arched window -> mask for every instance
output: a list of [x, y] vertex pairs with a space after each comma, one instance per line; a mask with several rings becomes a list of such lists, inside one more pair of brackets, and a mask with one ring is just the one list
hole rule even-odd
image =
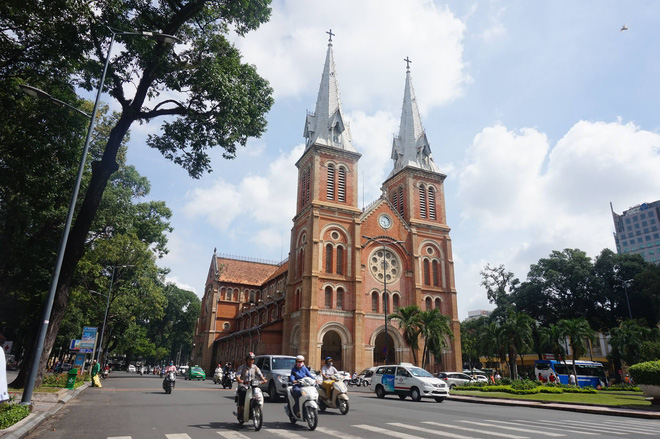
[[423, 263], [423, 279], [424, 285], [430, 285], [430, 273], [429, 260], [424, 258]]
[[379, 300], [378, 293], [376, 292], [372, 292], [372, 312], [378, 312], [379, 310]]
[[310, 169], [308, 169], [302, 173], [300, 195], [301, 206], [305, 205], [309, 202], [310, 198]]
[[432, 308], [432, 299], [429, 297], [427, 297], [425, 301], [426, 310], [431, 310]]
[[439, 286], [439, 269], [437, 260], [433, 260], [432, 265], [433, 285], [434, 286]]
[[252, 303], [256, 302], [255, 301], [255, 291], [253, 290], [252, 289], [249, 293], [249, 301]]
[[227, 291], [226, 296], [226, 300], [231, 301], [232, 299], [232, 291], [234, 291], [230, 288], [228, 288]]
[[392, 191], [392, 193], [391, 200], [392, 204], [397, 211], [398, 209], [398, 192], [396, 188]]
[[332, 307], [332, 288], [329, 286], [328, 285], [325, 289], [325, 308], [327, 308], [328, 309]]
[[383, 303], [383, 312], [385, 313], [389, 313], [390, 311], [388, 304], [389, 298], [389, 293], [385, 292], [383, 295], [382, 299]]
[[338, 288], [337, 293], [336, 304], [336, 308], [339, 309], [343, 309], [343, 305], [344, 291], [342, 288]]
[[420, 217], [423, 218], [427, 218], [427, 210], [426, 189], [424, 185], [419, 186], [420, 209]]
[[403, 186], [400, 186], [399, 189], [399, 204], [398, 209], [400, 214], [403, 215], [404, 213], [404, 195]]
[[338, 178], [337, 193], [339, 202], [345, 202], [346, 198], [346, 168], [343, 166], [338, 166]]
[[429, 218], [433, 220], [437, 219], [436, 218], [435, 191], [433, 187], [429, 185], [427, 199], [428, 197], [428, 202]]
[[344, 262], [344, 250], [342, 246], [337, 246], [337, 251], [336, 272], [336, 273], [340, 275], [344, 275], [344, 268], [343, 270]]
[[399, 294], [393, 294], [393, 298], [392, 296], [393, 302], [393, 310], [397, 310], [400, 306], [400, 298]]
[[327, 171], [327, 200], [335, 200], [335, 168], [334, 164], [328, 164]]
[[294, 296], [293, 311], [297, 311], [300, 307], [300, 290], [296, 290]]
[[326, 267], [325, 269], [326, 273], [332, 273], [333, 271], [333, 248], [332, 244], [327, 244], [326, 247]]
[[299, 251], [297, 276], [298, 278], [302, 277], [304, 268], [304, 249], [301, 248]]
[[437, 310], [442, 311], [441, 306], [441, 300], [440, 298], [436, 298], [435, 301], [435, 309], [439, 309]]

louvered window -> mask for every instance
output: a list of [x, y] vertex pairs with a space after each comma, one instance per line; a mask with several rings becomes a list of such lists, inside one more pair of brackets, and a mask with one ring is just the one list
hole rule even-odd
[[343, 275], [344, 255], [344, 251], [343, 247], [339, 246], [337, 249], [336, 273], [340, 275]]
[[376, 292], [372, 292], [372, 312], [378, 312], [379, 302], [378, 297], [378, 293]]
[[342, 288], [338, 288], [337, 293], [336, 304], [336, 308], [339, 309], [343, 309], [343, 300], [344, 292]]
[[329, 286], [325, 288], [325, 308], [329, 308], [328, 309], [332, 307], [332, 288]]
[[326, 247], [326, 273], [331, 273], [333, 272], [332, 267], [333, 269], [333, 246], [329, 243]]
[[428, 203], [429, 217], [431, 220], [435, 220], [436, 218], [435, 191], [432, 186], [429, 186], [428, 191]]
[[396, 210], [398, 210], [398, 193], [396, 189], [395, 189], [392, 194], [392, 198], [391, 200], [393, 205]]
[[383, 311], [384, 313], [388, 313], [389, 311], [388, 303], [389, 295], [388, 293], [384, 293], [383, 296]]
[[432, 267], [433, 283], [434, 286], [439, 286], [439, 272], [438, 263], [435, 259], [432, 263]]
[[310, 189], [311, 179], [310, 175], [311, 171], [308, 169], [306, 173], [305, 190], [305, 204], [310, 202]]
[[423, 271], [424, 285], [430, 285], [430, 272], [429, 261], [428, 259], [424, 259], [423, 264]]
[[333, 164], [329, 164], [327, 170], [327, 200], [335, 200], [335, 168]]
[[426, 191], [425, 186], [421, 185], [419, 189], [420, 205], [420, 217], [423, 218], [427, 218], [427, 208], [426, 195]]
[[346, 169], [341, 165], [338, 169], [338, 187], [337, 191], [338, 195], [338, 202], [346, 202]]
[[403, 188], [401, 185], [399, 188], [399, 204], [398, 209], [400, 214], [403, 215], [404, 213], [404, 195]]

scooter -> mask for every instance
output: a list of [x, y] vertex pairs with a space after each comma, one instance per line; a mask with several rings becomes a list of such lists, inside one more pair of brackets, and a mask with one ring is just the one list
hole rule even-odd
[[174, 388], [175, 384], [176, 376], [174, 372], [173, 371], [169, 371], [166, 375], [163, 382], [163, 390], [164, 388], [166, 394], [171, 394], [173, 388]]
[[221, 382], [223, 373], [221, 369], [220, 370], [216, 369], [213, 376], [213, 382], [214, 384], [218, 384]]
[[223, 375], [221, 383], [224, 389], [228, 388], [231, 389], [233, 385], [233, 381], [235, 380], [235, 373], [232, 371], [226, 371]]
[[306, 377], [298, 382], [301, 386], [302, 394], [299, 400], [300, 416], [298, 416], [292, 411], [295, 404], [295, 399], [291, 392], [292, 386], [287, 386], [287, 404], [284, 409], [291, 423], [294, 424], [299, 421], [301, 422], [306, 421], [310, 430], [315, 430], [318, 424], [318, 401], [317, 381], [311, 378]]
[[331, 394], [329, 398], [326, 393], [326, 389], [322, 387], [319, 391], [319, 399], [318, 403], [320, 412], [324, 412], [328, 408], [338, 408], [342, 415], [346, 415], [349, 410], [349, 399], [347, 395], [347, 388], [341, 376], [336, 374], [330, 377], [332, 382]]
[[[259, 431], [262, 427], [263, 421], [263, 414], [262, 409], [264, 402], [263, 393], [259, 387], [260, 381], [252, 381], [246, 390], [245, 401], [243, 412], [238, 414], [237, 416], [239, 424], [242, 425], [252, 419], [255, 431]], [[237, 394], [235, 400], [236, 402], [238, 411], [238, 395]]]
[[101, 375], [104, 380], [107, 379], [109, 374], [109, 370], [108, 369], [104, 369], [101, 374]]

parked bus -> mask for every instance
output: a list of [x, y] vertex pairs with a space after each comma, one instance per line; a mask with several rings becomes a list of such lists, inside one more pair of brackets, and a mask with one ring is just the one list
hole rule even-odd
[[[595, 388], [599, 386], [606, 386], [607, 380], [602, 363], [590, 361], [583, 361], [577, 360], [575, 363], [577, 373], [577, 377], [578, 382], [581, 387], [587, 386], [591, 386]], [[552, 372], [562, 384], [568, 384], [569, 380], [569, 375], [573, 373], [573, 360], [566, 360], [565, 362], [553, 360], [536, 360], [534, 365], [535, 367], [535, 376], [537, 379], [540, 375], [547, 380]]]

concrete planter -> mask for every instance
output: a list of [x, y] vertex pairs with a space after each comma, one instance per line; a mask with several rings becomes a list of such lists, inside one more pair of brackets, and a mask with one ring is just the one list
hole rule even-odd
[[660, 405], [660, 386], [656, 385], [644, 384], [638, 384], [639, 387], [643, 392], [646, 397], [653, 397], [652, 404], [655, 405]]
[[[32, 400], [36, 402], [56, 403], [70, 392], [66, 389], [62, 389], [57, 392], [34, 392], [32, 395]], [[16, 400], [21, 400], [22, 396], [22, 392], [10, 392], [11, 396], [15, 396]]]

